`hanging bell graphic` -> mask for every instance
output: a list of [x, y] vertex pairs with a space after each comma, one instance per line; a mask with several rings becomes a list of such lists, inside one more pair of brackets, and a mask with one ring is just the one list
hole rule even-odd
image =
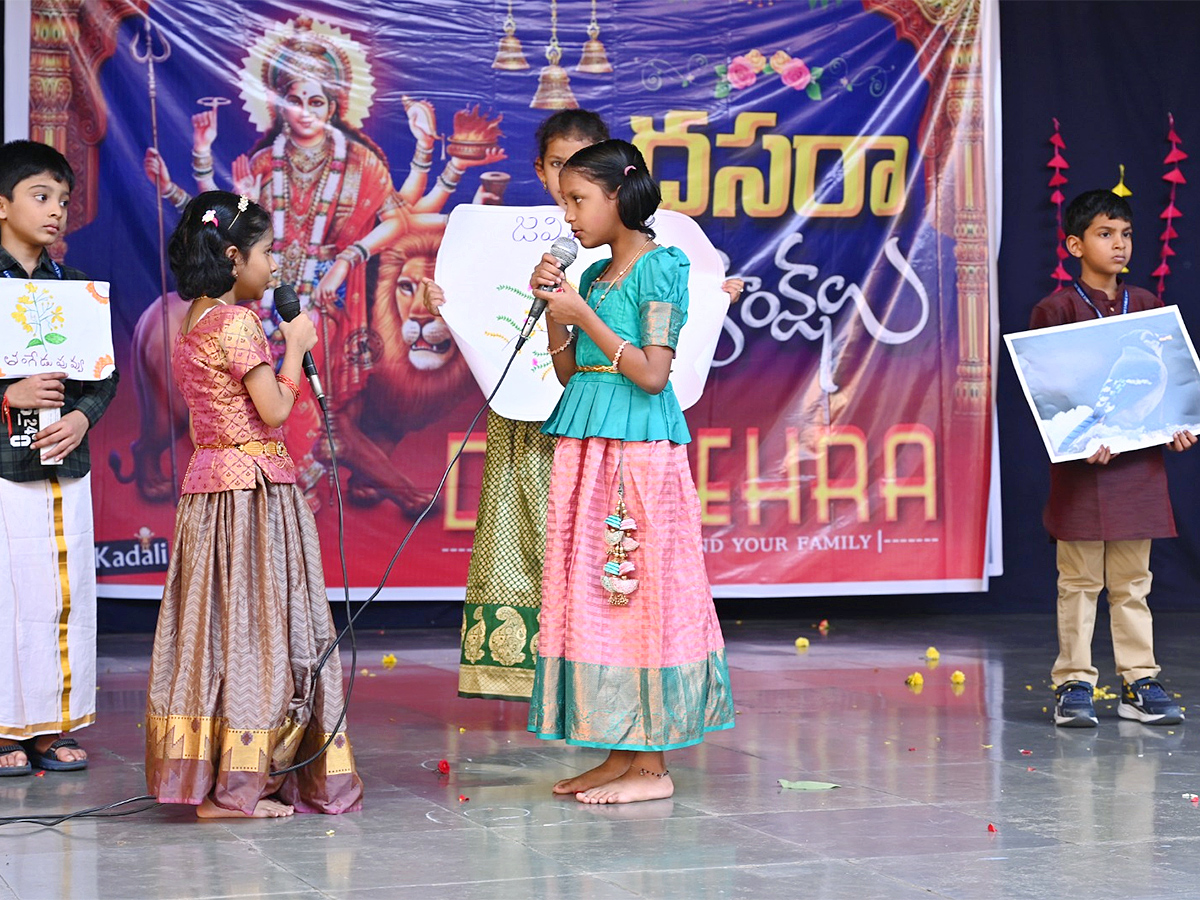
[[583, 45], [580, 61], [576, 67], [576, 71], [582, 73], [599, 74], [612, 72], [613, 68], [609, 62], [606, 51], [603, 44], [598, 38], [600, 31], [597, 21], [593, 18], [587, 29], [588, 39]]
[[537, 109], [578, 109], [579, 105], [570, 87], [568, 72], [559, 63], [561, 56], [561, 50], [555, 41], [547, 48], [546, 57], [549, 63], [540, 72], [537, 90], [529, 107]]
[[515, 36], [516, 24], [512, 12], [512, 5], [510, 1], [507, 15], [503, 23], [504, 35], [500, 38], [496, 55], [492, 65], [493, 69], [509, 71], [517, 71], [531, 68], [524, 54], [520, 40]]

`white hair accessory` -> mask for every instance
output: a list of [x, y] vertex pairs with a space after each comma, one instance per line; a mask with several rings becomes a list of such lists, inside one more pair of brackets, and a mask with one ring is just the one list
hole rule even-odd
[[237, 208], [237, 212], [231, 222], [229, 227], [232, 228], [242, 213], [246, 211], [250, 202], [249, 197], [242, 193], [239, 197]]

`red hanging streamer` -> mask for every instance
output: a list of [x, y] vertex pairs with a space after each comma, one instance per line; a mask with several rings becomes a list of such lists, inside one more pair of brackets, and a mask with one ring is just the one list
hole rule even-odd
[[1057, 288], [1062, 288], [1065, 283], [1073, 280], [1063, 266], [1063, 262], [1069, 255], [1064, 245], [1065, 237], [1063, 226], [1063, 207], [1065, 199], [1060, 187], [1069, 181], [1062, 171], [1070, 167], [1063, 155], [1066, 145], [1061, 135], [1059, 121], [1053, 118], [1054, 132], [1049, 139], [1054, 151], [1052, 159], [1046, 165], [1054, 170], [1049, 182], [1049, 187], [1053, 189], [1050, 199], [1056, 209], [1056, 244], [1057, 264], [1051, 276], [1057, 283]]
[[1158, 280], [1157, 293], [1159, 300], [1163, 298], [1166, 278], [1171, 273], [1168, 258], [1177, 254], [1170, 245], [1170, 241], [1178, 237], [1178, 233], [1174, 227], [1174, 220], [1181, 218], [1182, 214], [1176, 205], [1176, 194], [1179, 185], [1186, 184], [1186, 180], [1179, 167], [1179, 163], [1188, 156], [1181, 148], [1182, 143], [1176, 131], [1173, 115], [1168, 113], [1168, 138], [1171, 148], [1164, 160], [1164, 165], [1169, 169], [1162, 177], [1170, 186], [1168, 201], [1165, 209], [1160, 215], [1161, 219], [1165, 220], [1166, 226], [1161, 236], [1160, 265], [1150, 274]]

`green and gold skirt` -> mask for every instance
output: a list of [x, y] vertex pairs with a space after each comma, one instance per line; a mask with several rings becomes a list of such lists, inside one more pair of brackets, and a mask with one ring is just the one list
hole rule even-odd
[[458, 694], [463, 697], [529, 701], [536, 662], [546, 530], [547, 498], [556, 438], [541, 432], [542, 423], [510, 420], [489, 410], [484, 472], [464, 608]]

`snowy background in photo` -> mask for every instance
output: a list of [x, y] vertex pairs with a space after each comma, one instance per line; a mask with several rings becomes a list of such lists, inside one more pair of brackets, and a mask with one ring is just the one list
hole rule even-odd
[[1175, 433], [1184, 429], [1200, 434], [1200, 364], [1176, 306], [1009, 335], [1004, 337], [1052, 462], [1086, 458], [1103, 444], [1118, 452], [1169, 443]]

